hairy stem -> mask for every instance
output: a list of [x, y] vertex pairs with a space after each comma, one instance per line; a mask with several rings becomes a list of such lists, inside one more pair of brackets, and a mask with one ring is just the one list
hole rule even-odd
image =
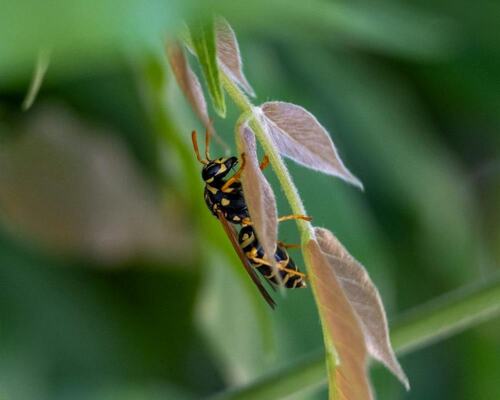
[[[241, 109], [242, 113], [239, 123], [242, 123], [241, 119], [248, 117], [248, 123], [269, 159], [271, 165], [280, 183], [281, 187], [294, 214], [305, 215], [306, 213], [300, 197], [289, 173], [281, 157], [275, 147], [266, 131], [262, 112], [259, 108], [253, 106], [252, 104], [236, 84], [225, 74], [221, 71], [221, 76], [223, 85], [229, 95]], [[305, 249], [310, 240], [314, 239], [314, 231], [311, 222], [297, 219], [296, 221], [301, 237], [302, 248]], [[328, 352], [328, 356], [326, 360], [330, 368], [337, 364], [335, 356], [333, 352]], [[316, 286], [311, 279], [311, 287], [319, 309], [318, 297], [316, 291]], [[325, 331], [323, 335], [328, 349], [333, 349], [333, 345], [329, 345], [329, 335]], [[323, 320], [323, 314], [319, 312], [322, 328], [326, 326]], [[306, 259], [306, 265], [310, 278], [312, 276], [309, 264]], [[260, 398], [257, 391], [257, 394], [255, 398]], [[326, 361], [323, 355], [323, 364]], [[321, 368], [316, 365], [316, 369]]]
[[[392, 327], [392, 341], [397, 354], [407, 353], [436, 342], [463, 331], [484, 321], [500, 315], [500, 275], [494, 279], [490, 279], [488, 283], [473, 287], [462, 289], [439, 298], [410, 312], [398, 320]], [[326, 372], [323, 352], [319, 352], [290, 366], [277, 370], [246, 386], [228, 391], [216, 396], [211, 400], [272, 400], [279, 399], [307, 389], [315, 388], [326, 383]]]
[[[253, 105], [242, 91], [225, 73], [221, 71], [221, 75], [222, 83], [226, 91], [242, 112], [244, 116], [248, 116], [249, 125], [263, 149], [269, 158], [270, 163], [278, 179], [293, 213], [302, 215], [306, 214], [305, 209], [290, 175], [281, 157], [266, 132], [262, 122], [260, 109]], [[296, 220], [297, 225], [300, 232], [303, 245], [314, 237], [312, 226], [308, 221], [300, 220]]]

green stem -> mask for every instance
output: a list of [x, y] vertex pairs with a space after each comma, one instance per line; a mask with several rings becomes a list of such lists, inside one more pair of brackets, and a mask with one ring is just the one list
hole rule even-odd
[[[396, 353], [401, 354], [406, 353], [444, 339], [482, 322], [500, 315], [500, 275], [494, 279], [489, 279], [489, 283], [456, 291], [422, 306], [400, 318], [392, 327], [392, 340]], [[246, 386], [227, 391], [212, 398], [212, 400], [271, 400], [280, 399], [303, 390], [310, 389], [326, 384], [325, 360], [323, 352], [319, 352], [290, 366], [277, 370]]]
[[[249, 125], [267, 156], [284, 192], [288, 202], [294, 214], [305, 215], [306, 213], [304, 207], [290, 175], [281, 157], [267, 134], [260, 118], [260, 110], [253, 105], [246, 96], [239, 88], [226, 74], [221, 71], [221, 77], [222, 83], [226, 91], [240, 109], [244, 115], [248, 115], [249, 121]], [[304, 246], [314, 236], [312, 226], [308, 221], [300, 220], [296, 220], [298, 228], [301, 233], [301, 239]]]
[[413, 351], [421, 347], [426, 346], [453, 335], [479, 323], [495, 317], [500, 314], [500, 275], [489, 279], [485, 284], [466, 287], [442, 296], [407, 313], [397, 320], [393, 326], [392, 343], [398, 353], [403, 354]]
[[[267, 133], [264, 125], [263, 127], [263, 116], [260, 108], [254, 107], [245, 95], [240, 89], [226, 74], [221, 71], [221, 77], [223, 85], [229, 95], [241, 109], [242, 113], [239, 123], [241, 123], [241, 118], [249, 117], [249, 125], [267, 156], [284, 192], [293, 213], [299, 215], [305, 215], [306, 213], [300, 197], [289, 173], [285, 165], [274, 144]], [[308, 243], [314, 239], [314, 231], [312, 225], [307, 221], [297, 219], [296, 221], [301, 237], [302, 248], [305, 249]], [[333, 352], [329, 352], [327, 359], [329, 368], [333, 367], [337, 361]], [[318, 310], [320, 310], [316, 288], [315, 282], [311, 279], [311, 286], [315, 300], [318, 304]], [[328, 349], [333, 349], [328, 334], [324, 331], [325, 344]], [[309, 275], [312, 279], [313, 275], [310, 269], [309, 264], [306, 259], [306, 265]], [[325, 325], [321, 311], [320, 314], [321, 324], [324, 330]], [[316, 369], [320, 368], [316, 365]]]

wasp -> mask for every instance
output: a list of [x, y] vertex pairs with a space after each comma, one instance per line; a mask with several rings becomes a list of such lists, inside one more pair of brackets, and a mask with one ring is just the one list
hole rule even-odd
[[[197, 141], [196, 131], [192, 131], [192, 142], [197, 159], [203, 166], [201, 175], [205, 183], [204, 198], [208, 208], [211, 212], [221, 223], [244, 267], [268, 304], [274, 308], [275, 303], [255, 273], [254, 268], [258, 271], [270, 282], [275, 285], [283, 284], [286, 288], [305, 287], [304, 275], [299, 272], [294, 262], [288, 254], [286, 249], [295, 246], [278, 243], [274, 257], [276, 262], [276, 268], [263, 258], [264, 252], [255, 235], [244, 196], [240, 180], [241, 175], [245, 166], [245, 154], [241, 154], [241, 164], [231, 177], [227, 176], [239, 163], [238, 158], [234, 156], [211, 159], [209, 152], [210, 134], [206, 131], [205, 142], [205, 159], [201, 158]], [[279, 222], [292, 219], [301, 219], [310, 220], [308, 216], [290, 215], [279, 218]], [[265, 168], [269, 162], [265, 156], [260, 165], [261, 170]], [[233, 225], [241, 225], [240, 233], [237, 237], [236, 231]]]

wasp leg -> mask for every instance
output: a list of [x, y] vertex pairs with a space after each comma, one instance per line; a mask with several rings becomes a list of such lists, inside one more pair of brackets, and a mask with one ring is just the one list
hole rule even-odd
[[[278, 222], [280, 222], [297, 219], [308, 221], [311, 221], [312, 219], [311, 217], [303, 215], [288, 215], [286, 216], [280, 217], [278, 218]], [[253, 225], [252, 220], [251, 222], [250, 218], [246, 217], [247, 218], [242, 219], [241, 224], [244, 225]], [[293, 245], [293, 247], [301, 247], [298, 245]]]
[[221, 189], [222, 192], [225, 192], [231, 185], [239, 180], [245, 166], [246, 162], [245, 153], [242, 153], [241, 156], [242, 162], [240, 167], [232, 177], [225, 182]]
[[260, 170], [264, 170], [269, 164], [269, 159], [267, 155], [264, 155], [264, 156], [259, 166]]
[[278, 269], [285, 271], [289, 274], [292, 275], [299, 276], [304, 279], [306, 278], [306, 274], [303, 273], [299, 271], [283, 267], [278, 267]]
[[302, 246], [299, 244], [290, 244], [280, 241], [278, 241], [278, 245], [286, 249], [295, 248], [299, 248]]
[[[279, 217], [277, 221], [280, 222], [297, 219], [308, 221], [311, 221], [312, 219], [311, 217], [303, 215], [297, 215], [293, 214], [295, 215], [290, 215]], [[242, 224], [245, 225], [251, 225], [253, 224], [249, 217], [242, 219]]]
[[294, 214], [290, 215], [289, 215], [281, 217], [278, 218], [278, 222], [282, 222], [284, 221], [298, 219], [307, 221], [311, 221], [312, 219], [311, 217], [303, 215], [299, 215]]
[[[281, 264], [277, 263], [276, 268], [281, 271], [284, 271], [291, 275], [297, 275], [303, 278], [307, 277], [306, 276], [305, 274], [299, 271], [287, 268], [282, 266]], [[252, 263], [253, 262], [257, 264], [261, 264], [272, 267], [272, 265], [267, 261], [261, 258], [255, 257], [251, 257]]]

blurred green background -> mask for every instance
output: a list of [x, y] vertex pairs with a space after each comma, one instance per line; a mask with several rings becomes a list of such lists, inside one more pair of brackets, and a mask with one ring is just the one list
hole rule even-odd
[[[91, 399], [199, 399], [252, 380], [277, 367], [287, 365], [322, 346], [320, 327], [310, 290], [295, 291], [278, 300], [278, 310], [270, 313], [251, 285], [216, 220], [205, 210], [199, 169], [190, 146], [189, 133], [200, 126], [174, 82], [163, 53], [163, 39], [182, 30], [183, 20], [215, 11], [226, 16], [238, 34], [247, 76], [258, 94], [257, 103], [277, 99], [304, 105], [328, 128], [347, 166], [365, 183], [364, 194], [338, 180], [288, 163], [307, 209], [317, 225], [331, 229], [366, 267], [380, 290], [390, 318], [455, 288], [486, 280], [498, 271], [500, 252], [500, 2], [480, 0], [472, 5], [464, 1], [253, 1], [251, 5], [229, 1], [56, 1], [0, 1], [0, 400]], [[412, 383], [412, 391], [406, 394], [396, 380], [378, 366], [371, 369], [379, 399], [500, 399], [500, 322], [495, 320], [400, 359]], [[21, 109], [40, 49], [51, 53], [50, 65], [38, 97], [28, 112]], [[234, 150], [233, 127], [238, 113], [230, 103], [227, 120], [214, 119], [218, 131]], [[279, 233], [282, 240], [298, 240], [294, 223], [284, 223]], [[288, 211], [274, 175], [267, 174], [277, 193], [281, 215]], [[296, 399], [325, 398], [325, 389], [300, 395]], [[211, 154], [223, 152], [215, 143]]]

